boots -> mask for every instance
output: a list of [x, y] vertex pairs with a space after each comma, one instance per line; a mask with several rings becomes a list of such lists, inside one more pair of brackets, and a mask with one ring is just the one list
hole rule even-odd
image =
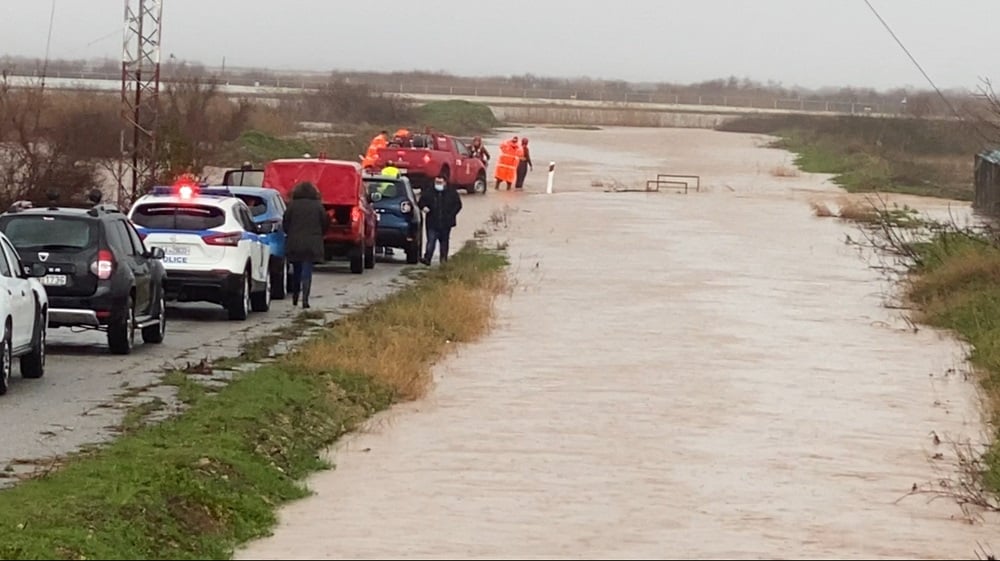
[[298, 304], [299, 297], [299, 293], [297, 292], [293, 292], [292, 295], [292, 302], [293, 306], [297, 306]]
[[[302, 296], [303, 308], [306, 309], [310, 308], [309, 299], [311, 288], [311, 278], [302, 281]], [[297, 297], [293, 296], [293, 301]]]

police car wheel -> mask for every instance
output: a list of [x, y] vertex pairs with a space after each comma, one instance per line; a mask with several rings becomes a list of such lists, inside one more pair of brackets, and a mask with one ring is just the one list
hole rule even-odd
[[253, 293], [251, 296], [251, 307], [253, 312], [267, 312], [270, 308], [272, 292], [271, 291], [271, 277], [269, 273], [265, 277], [265, 285], [261, 291]]
[[228, 297], [227, 308], [229, 319], [239, 321], [246, 320], [249, 315], [250, 309], [250, 286], [251, 279], [248, 271], [240, 279], [239, 287]]

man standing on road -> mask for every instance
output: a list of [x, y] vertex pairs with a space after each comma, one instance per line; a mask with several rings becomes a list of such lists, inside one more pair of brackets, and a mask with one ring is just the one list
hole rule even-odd
[[293, 268], [290, 291], [293, 299], [293, 306], [297, 305], [301, 291], [303, 308], [309, 308], [313, 263], [322, 261], [324, 257], [324, 235], [329, 227], [329, 218], [324, 210], [318, 190], [312, 183], [304, 182], [295, 186], [292, 192], [292, 200], [288, 205], [283, 217], [283, 228], [286, 234], [286, 258]]
[[517, 154], [519, 160], [517, 170], [516, 183], [515, 188], [521, 191], [529, 168], [533, 170], [533, 166], [528, 145], [528, 138], [522, 138], [520, 147]]
[[446, 185], [446, 179], [442, 176], [436, 177], [433, 190], [423, 190], [417, 204], [425, 214], [426, 236], [426, 250], [421, 262], [428, 267], [431, 263], [436, 245], [440, 245], [439, 263], [444, 263], [448, 261], [450, 234], [452, 229], [456, 226], [457, 216], [462, 208], [461, 197], [453, 187]]

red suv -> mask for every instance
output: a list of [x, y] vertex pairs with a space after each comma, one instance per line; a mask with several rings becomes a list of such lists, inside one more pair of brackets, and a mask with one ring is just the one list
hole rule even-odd
[[362, 179], [362, 168], [358, 163], [338, 160], [328, 160], [322, 157], [311, 159], [280, 159], [268, 163], [264, 168], [263, 186], [278, 190], [286, 200], [290, 199], [293, 188], [300, 182], [308, 181], [317, 187], [331, 223], [325, 238], [326, 259], [331, 261], [334, 257], [349, 258], [351, 273], [358, 274], [375, 266], [375, 240], [377, 217], [372, 202]]

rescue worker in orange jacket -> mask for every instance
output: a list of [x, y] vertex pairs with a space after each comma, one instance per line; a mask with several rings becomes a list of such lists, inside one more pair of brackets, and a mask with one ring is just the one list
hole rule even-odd
[[411, 134], [409, 130], [405, 128], [399, 128], [395, 133], [392, 140], [391, 144], [395, 146], [408, 148], [411, 147]]
[[362, 160], [362, 168], [367, 169], [371, 168], [375, 166], [377, 152], [379, 149], [387, 147], [389, 142], [388, 133], [386, 130], [382, 130], [379, 134], [374, 137], [368, 148], [365, 156]]
[[495, 190], [499, 190], [501, 182], [505, 182], [508, 191], [516, 181], [518, 158], [518, 138], [515, 136], [514, 138], [506, 141], [500, 145], [500, 150], [501, 154], [498, 159], [494, 175], [496, 181], [495, 186]]

